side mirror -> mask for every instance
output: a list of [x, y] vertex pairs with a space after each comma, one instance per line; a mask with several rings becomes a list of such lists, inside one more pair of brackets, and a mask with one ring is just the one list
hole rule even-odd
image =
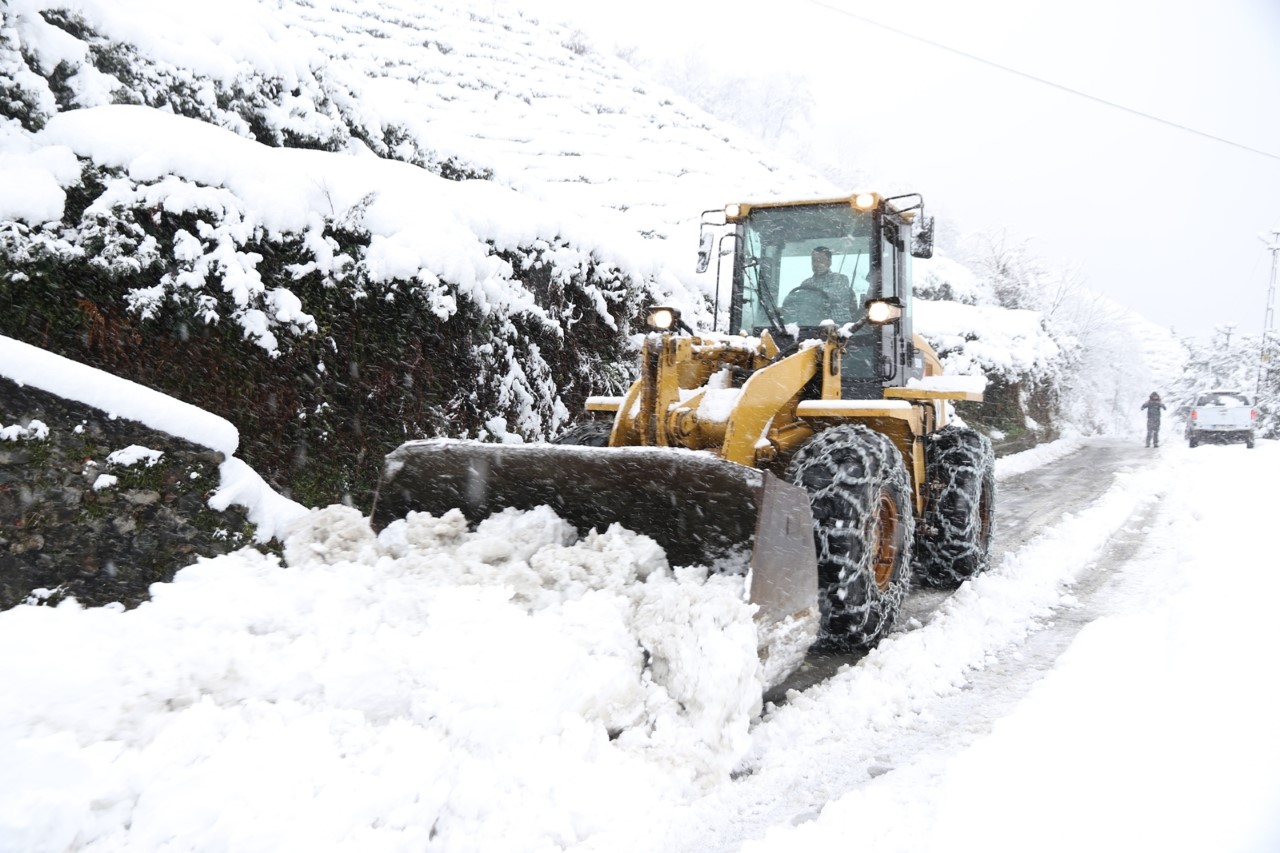
[[697, 273], [705, 273], [709, 267], [715, 242], [715, 235], [713, 231], [704, 229], [701, 235], [698, 254]]
[[923, 259], [932, 258], [933, 254], [935, 221], [933, 217], [923, 219], [920, 229], [913, 235], [910, 253], [912, 257]]

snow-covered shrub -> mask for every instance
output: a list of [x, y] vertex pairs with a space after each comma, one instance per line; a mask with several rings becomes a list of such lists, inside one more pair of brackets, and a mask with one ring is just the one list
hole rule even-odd
[[[451, 244], [436, 259], [405, 263], [387, 244], [398, 236], [373, 234], [364, 220], [377, 201], [367, 193], [333, 215], [302, 211], [297, 230], [280, 230], [280, 216], [229, 187], [211, 187], [173, 174], [142, 182], [116, 167], [85, 162], [81, 181], [68, 187], [63, 222], [36, 227], [18, 221], [0, 225], [0, 266], [15, 308], [0, 317], [0, 331], [166, 391], [232, 420], [246, 438], [242, 456], [276, 483], [316, 502], [369, 501], [380, 457], [404, 439], [446, 434], [480, 436], [495, 417], [527, 440], [557, 434], [590, 393], [608, 390], [613, 365], [625, 358], [631, 319], [639, 312], [645, 291], [617, 267], [560, 240], [537, 238], [501, 248], [493, 239], [467, 250]], [[467, 267], [467, 251], [485, 273], [478, 279]]]
[[995, 304], [994, 296], [988, 283], [978, 277], [972, 270], [955, 260], [936, 254], [932, 259], [915, 261], [914, 270], [914, 292], [918, 298], [934, 301], [954, 302], [966, 305], [986, 305]]
[[1039, 431], [1041, 425], [1052, 422], [1056, 407], [1055, 382], [1063, 351], [1046, 330], [1039, 311], [1011, 310], [991, 305], [967, 305], [956, 303], [921, 300], [915, 302], [915, 329], [937, 352], [947, 374], [985, 376], [989, 381], [982, 405], [965, 405], [962, 414], [969, 425], [1006, 435]]

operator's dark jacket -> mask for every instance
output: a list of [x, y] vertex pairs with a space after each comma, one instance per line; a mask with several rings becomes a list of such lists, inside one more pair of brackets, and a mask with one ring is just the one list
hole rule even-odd
[[1141, 409], [1147, 409], [1147, 414], [1148, 424], [1159, 424], [1161, 419], [1161, 411], [1167, 407], [1159, 400], [1148, 400], [1142, 404]]

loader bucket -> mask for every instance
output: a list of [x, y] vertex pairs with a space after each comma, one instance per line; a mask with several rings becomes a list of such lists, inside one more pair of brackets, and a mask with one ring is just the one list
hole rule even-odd
[[[818, 630], [817, 569], [810, 508], [806, 492], [767, 473], [726, 461], [707, 453], [679, 449], [644, 447], [605, 448], [571, 445], [531, 444], [508, 445], [444, 439], [407, 442], [387, 456], [370, 521], [377, 531], [414, 510], [439, 515], [458, 507], [472, 524], [506, 508], [528, 509], [545, 504], [583, 533], [615, 523], [655, 539], [665, 550], [671, 565], [703, 565], [719, 573], [750, 574], [749, 600], [758, 606], [755, 619], [771, 645], [795, 642], [801, 658]], [[767, 653], [778, 667], [789, 665], [781, 659], [792, 652], [774, 648]]]

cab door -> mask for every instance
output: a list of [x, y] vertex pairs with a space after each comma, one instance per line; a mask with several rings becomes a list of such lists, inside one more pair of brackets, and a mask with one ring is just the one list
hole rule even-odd
[[881, 373], [886, 385], [892, 387], [906, 384], [909, 358], [908, 347], [912, 335], [910, 301], [911, 297], [906, 256], [906, 238], [909, 232], [899, 223], [885, 216], [881, 221], [880, 258], [880, 273], [881, 295], [886, 298], [897, 297], [903, 306], [903, 315], [899, 321], [882, 327]]

